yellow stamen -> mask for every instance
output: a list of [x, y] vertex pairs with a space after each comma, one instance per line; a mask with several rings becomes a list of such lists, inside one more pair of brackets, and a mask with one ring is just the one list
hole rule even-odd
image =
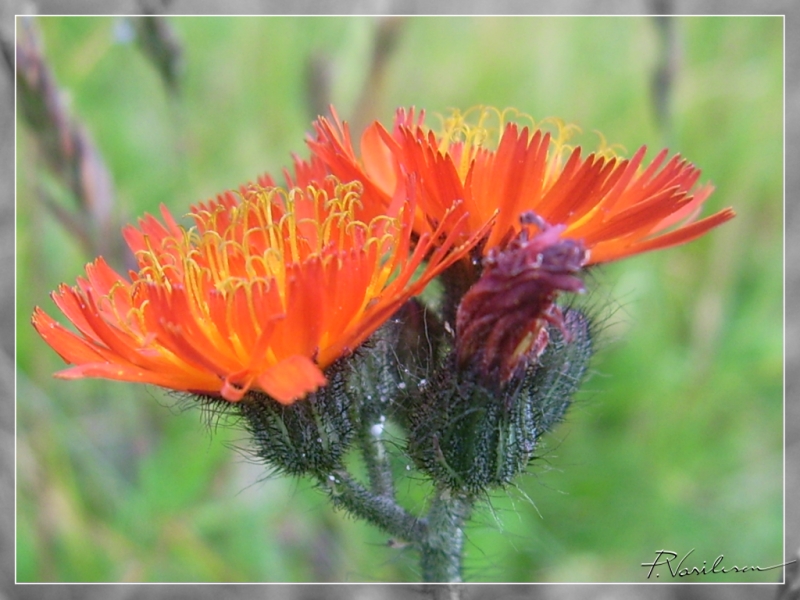
[[538, 123], [529, 115], [513, 108], [500, 109], [479, 105], [462, 112], [454, 108], [449, 117], [439, 116], [442, 126], [438, 136], [440, 140], [439, 151], [444, 154], [450, 152], [453, 145], [461, 145], [461, 154], [456, 168], [462, 181], [465, 180], [475, 155], [480, 148], [495, 149], [509, 121], [521, 122], [533, 131], [539, 129], [550, 131], [549, 156], [545, 177], [545, 186], [556, 180], [566, 158], [575, 148], [567, 143], [581, 128], [556, 118], [548, 117]]

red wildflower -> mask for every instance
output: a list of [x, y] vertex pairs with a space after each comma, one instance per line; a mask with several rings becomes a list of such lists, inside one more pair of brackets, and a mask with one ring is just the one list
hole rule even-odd
[[357, 347], [410, 297], [469, 249], [452, 247], [457, 239], [464, 239], [463, 222], [454, 210], [445, 215], [436, 231], [421, 236], [411, 248], [414, 191], [397, 185], [396, 211], [382, 214], [361, 204], [361, 187], [357, 182], [344, 184], [328, 179], [318, 185], [287, 190], [253, 185], [243, 188], [241, 198], [230, 192], [192, 208], [193, 228], [180, 227], [165, 207], [161, 209], [163, 223], [149, 215], [123, 233], [138, 262], [138, 270], [123, 278], [101, 258], [86, 266], [86, 278], [78, 278], [76, 287], [62, 285], [51, 297], [78, 332], [71, 332], [37, 307], [31, 320], [39, 333], [71, 367], [56, 374], [62, 378], [97, 377], [153, 384], [171, 389], [221, 397], [232, 402], [242, 399], [249, 389], [261, 390], [283, 403], [289, 404], [327, 383], [322, 370]]

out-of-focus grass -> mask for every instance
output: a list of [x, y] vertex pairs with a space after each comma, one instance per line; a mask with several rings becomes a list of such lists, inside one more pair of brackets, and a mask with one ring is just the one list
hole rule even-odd
[[[473, 581], [642, 581], [657, 549], [694, 553], [685, 565], [700, 566], [724, 553], [726, 565], [776, 565], [782, 556], [782, 187], [782, 26], [780, 18], [676, 18], [678, 66], [670, 100], [671, 129], [658, 128], [649, 89], [659, 50], [654, 22], [646, 18], [516, 18], [406, 18], [371, 108], [379, 118], [389, 119], [396, 106], [415, 105], [433, 113], [480, 104], [514, 106], [538, 119], [555, 115], [583, 127], [585, 143], [594, 143], [593, 129], [632, 152], [642, 143], [656, 149], [667, 143], [699, 166], [717, 187], [707, 210], [733, 205], [739, 217], [691, 245], [610, 265], [590, 277], [590, 304], [616, 308], [604, 321], [594, 373], [563, 425], [551, 435], [521, 487], [494, 495], [467, 530], [466, 578]], [[211, 432], [199, 411], [156, 389], [103, 381], [61, 382], [50, 377], [62, 364], [27, 323], [34, 304], [56, 313], [46, 295], [62, 281], [73, 282], [89, 259], [41, 206], [36, 185], [52, 188], [36, 163], [34, 147], [21, 122], [18, 143], [18, 462], [17, 577], [22, 581], [413, 581], [418, 578], [413, 553], [388, 546], [381, 533], [332, 511], [308, 482], [271, 477], [232, 448], [246, 446], [243, 432], [222, 426]], [[303, 139], [312, 118], [306, 83], [310, 57], [329, 62], [332, 100], [343, 118], [364, 118], [353, 113], [365, 83], [377, 21], [369, 18], [172, 18], [184, 49], [185, 73], [180, 94], [171, 96], [135, 46], [118, 42], [119, 20], [102, 18], [40, 18], [48, 60], [70, 97], [71, 111], [89, 127], [109, 166], [117, 189], [116, 215], [121, 223], [166, 204], [174, 213], [265, 172], [279, 173], [292, 152], [304, 153]], [[422, 508], [428, 488], [410, 471], [399, 484], [409, 506]], [[779, 571], [701, 578], [705, 581], [772, 581]]]

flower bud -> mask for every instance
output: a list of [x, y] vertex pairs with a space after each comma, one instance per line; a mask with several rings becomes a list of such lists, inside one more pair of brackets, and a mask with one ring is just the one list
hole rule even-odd
[[[528, 364], [536, 360], [547, 345], [549, 337], [545, 324], [550, 323], [566, 334], [562, 314], [554, 302], [559, 291], [584, 292], [583, 282], [576, 276], [589, 256], [581, 241], [560, 238], [565, 226], [549, 226], [531, 211], [521, 216], [522, 230], [506, 247], [492, 249], [483, 262], [483, 271], [477, 282], [466, 292], [459, 305], [456, 320], [456, 348], [459, 368], [471, 370], [480, 375], [487, 384], [505, 384], [516, 374], [524, 372]], [[525, 225], [536, 225], [541, 231], [531, 236]]]
[[523, 370], [515, 369], [510, 379], [502, 386], [489, 384], [484, 373], [458, 367], [456, 352], [422, 391], [414, 405], [407, 408], [409, 425], [408, 451], [418, 468], [440, 483], [460, 493], [479, 495], [491, 488], [506, 486], [516, 476], [524, 471], [532, 458], [539, 438], [561, 420], [586, 373], [592, 352], [591, 329], [588, 318], [578, 310], [570, 309], [563, 313], [561, 327], [550, 326], [550, 341], [536, 362], [529, 362]]
[[348, 368], [344, 365], [345, 359], [340, 359], [325, 371], [329, 383], [303, 399], [288, 405], [280, 403], [261, 392], [251, 391], [236, 406], [244, 421], [245, 426], [252, 436], [257, 456], [278, 472], [294, 475], [327, 475], [340, 466], [353, 438], [354, 430], [350, 408], [351, 403], [346, 387], [345, 376]]

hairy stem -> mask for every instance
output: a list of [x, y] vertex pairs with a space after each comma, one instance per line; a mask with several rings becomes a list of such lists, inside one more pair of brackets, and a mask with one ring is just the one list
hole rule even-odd
[[457, 494], [448, 488], [440, 487], [437, 491], [427, 517], [428, 526], [425, 538], [420, 545], [423, 582], [439, 582], [458, 583], [462, 581], [462, 559], [464, 535], [463, 526], [471, 514], [473, 503], [467, 496]]
[[366, 466], [371, 490], [374, 494], [391, 499], [394, 499], [394, 486], [389, 459], [382, 436], [386, 417], [379, 415], [377, 419], [370, 421], [363, 420], [357, 437], [362, 457]]
[[334, 505], [347, 511], [353, 515], [363, 519], [380, 528], [389, 534], [401, 540], [419, 544], [427, 538], [427, 525], [424, 519], [420, 519], [410, 514], [391, 498], [373, 493], [357, 481], [346, 470], [338, 469], [326, 478], [321, 478], [320, 482], [328, 492]]

